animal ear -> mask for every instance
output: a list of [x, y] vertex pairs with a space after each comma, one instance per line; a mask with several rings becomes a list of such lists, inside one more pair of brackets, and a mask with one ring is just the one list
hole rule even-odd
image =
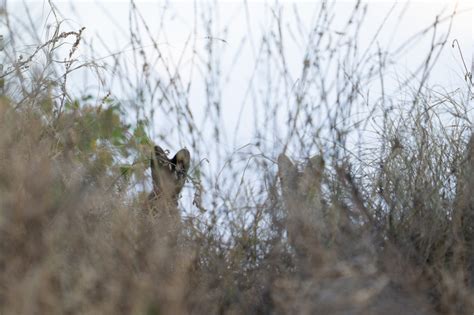
[[314, 195], [316, 192], [318, 196], [319, 195], [318, 191], [320, 191], [323, 177], [324, 169], [324, 160], [321, 156], [317, 155], [310, 158], [307, 163], [304, 169], [298, 188], [301, 191], [305, 193], [310, 193], [310, 195]]
[[190, 165], [190, 153], [187, 149], [183, 148], [177, 152], [171, 161], [174, 165], [175, 170], [178, 174], [178, 175], [182, 174], [186, 174], [189, 169]]
[[156, 145], [155, 145], [151, 156], [150, 163], [151, 172], [153, 184], [154, 188], [159, 187], [160, 183], [159, 182], [159, 170], [164, 166], [162, 165], [167, 165], [167, 163], [168, 159], [165, 152], [160, 146]]
[[304, 174], [311, 175], [318, 177], [322, 177], [321, 176], [324, 171], [325, 163], [323, 157], [319, 155], [317, 155], [310, 158], [305, 168], [304, 173]]
[[[165, 152], [160, 146], [156, 145], [154, 147], [154, 154], [157, 161], [163, 161], [163, 159], [168, 160], [167, 156]], [[163, 163], [164, 162], [160, 163], [163, 164]]]
[[182, 149], [177, 152], [171, 161], [176, 181], [175, 184], [176, 189], [174, 194], [178, 197], [186, 181], [187, 175], [190, 165], [190, 152], [186, 149]]
[[278, 158], [278, 175], [281, 181], [287, 183], [284, 185], [289, 185], [293, 184], [296, 179], [297, 175], [297, 169], [296, 167], [286, 155], [282, 154], [280, 154]]

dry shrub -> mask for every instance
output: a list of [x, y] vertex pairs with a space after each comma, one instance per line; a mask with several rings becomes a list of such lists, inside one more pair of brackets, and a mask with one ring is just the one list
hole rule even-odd
[[188, 287], [185, 279], [193, 261], [193, 253], [184, 247], [172, 248], [163, 240], [161, 231], [167, 227], [141, 207], [142, 203], [128, 201], [120, 193], [109, 189], [113, 176], [98, 177], [90, 175], [96, 168], [88, 169], [60, 151], [56, 151], [57, 143], [56, 134], [51, 136], [36, 113], [32, 111], [15, 111], [6, 100], [2, 100], [0, 144], [1, 148], [2, 208], [0, 223], [1, 243], [1, 310], [7, 314], [59, 314], [70, 313], [93, 314], [146, 312], [149, 307], [160, 313], [183, 313], [182, 303]]
[[[401, 105], [387, 95], [376, 101], [364, 119], [379, 121], [369, 130], [352, 130], [364, 124], [351, 118], [364, 92], [360, 88], [386, 70], [380, 49], [374, 56], [361, 54], [354, 42], [360, 29], [351, 20], [335, 42], [328, 31], [333, 14], [328, 6], [322, 5], [316, 24], [308, 34], [309, 42], [297, 86], [288, 71], [272, 72], [286, 62], [283, 50], [282, 19], [276, 14], [273, 35], [262, 39], [262, 52], [255, 73], [267, 67], [268, 90], [252, 101], [262, 105], [266, 126], [259, 126], [252, 150], [224, 156], [221, 120], [219, 50], [214, 39], [208, 38], [205, 81], [207, 108], [204, 132], [196, 122], [188, 103], [189, 83], [184, 82], [178, 71], [171, 71], [158, 45], [153, 45], [159, 65], [169, 77], [156, 77], [147, 69], [155, 62], [140, 48], [134, 57], [143, 69], [144, 87], [134, 87], [125, 62], [117, 57], [114, 69], [137, 103], [137, 122], [124, 123], [124, 106], [112, 97], [73, 99], [68, 82], [85, 34], [83, 27], [76, 32], [60, 32], [60, 22], [52, 34], [30, 57], [12, 63], [0, 104], [0, 314], [380, 314], [472, 314], [474, 270], [472, 177], [472, 139], [466, 149], [464, 140], [469, 132], [466, 105], [450, 94], [438, 96], [421, 82]], [[157, 190], [157, 173], [149, 172], [151, 141], [146, 117], [152, 120], [155, 108], [146, 113], [146, 102], [162, 109], [169, 121], [176, 122], [171, 131], [189, 140], [192, 158], [188, 182], [193, 183], [198, 214], [175, 202], [185, 182], [184, 177], [170, 189], [171, 200], [161, 203], [147, 197], [150, 190]], [[129, 18], [137, 23], [131, 31], [133, 48], [144, 46], [139, 27], [147, 25], [134, 5]], [[303, 163], [293, 163], [285, 154], [273, 161], [275, 143], [265, 140], [266, 135], [300, 159], [321, 152]], [[44, 51], [47, 71], [37, 71], [39, 77], [27, 80], [28, 64]], [[218, 175], [207, 174], [202, 164], [210, 154], [209, 142], [215, 145]], [[339, 66], [346, 57], [363, 55], [362, 59], [351, 62], [371, 70], [363, 73], [346, 73], [351, 69]], [[56, 51], [69, 36], [74, 37], [64, 63], [54, 64]], [[287, 138], [277, 136], [269, 125], [279, 126], [285, 114]], [[432, 58], [442, 44], [433, 46], [426, 59], [424, 79], [428, 78]], [[324, 62], [338, 64], [334, 82], [325, 82], [328, 69]], [[355, 132], [375, 134], [373, 141], [359, 143], [352, 138]], [[363, 21], [365, 7], [358, 1], [351, 15]], [[168, 146], [176, 142], [167, 134], [156, 136]], [[77, 67], [99, 72], [94, 62]], [[282, 98], [289, 103], [287, 114], [280, 110]], [[250, 173], [256, 185], [247, 184], [244, 174]], [[171, 221], [162, 216], [168, 211], [173, 213]], [[214, 22], [204, 14], [210, 30]], [[330, 95], [338, 95], [334, 105]]]

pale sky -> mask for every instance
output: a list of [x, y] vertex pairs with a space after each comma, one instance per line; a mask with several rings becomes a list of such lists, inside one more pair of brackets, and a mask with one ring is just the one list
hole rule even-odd
[[[210, 31], [205, 29], [200, 16], [196, 17], [194, 1], [168, 1], [166, 14], [161, 16], [165, 2], [151, 1], [135, 1], [155, 40], [161, 46], [161, 52], [172, 70], [179, 61], [179, 74], [184, 82], [192, 82], [187, 98], [198, 128], [202, 128], [204, 137], [212, 138], [212, 126], [207, 119], [205, 87], [201, 74], [205, 66], [196, 56], [204, 55], [209, 36], [217, 39], [213, 42], [220, 64], [221, 79], [219, 89], [222, 110], [221, 125], [228, 147], [214, 148], [210, 139], [207, 151], [220, 150], [228, 154], [236, 149], [254, 141], [256, 132], [262, 133], [272, 152], [267, 152], [271, 157], [282, 151], [282, 140], [285, 136], [284, 116], [277, 130], [258, 130], [265, 122], [265, 114], [259, 106], [263, 99], [259, 96], [266, 89], [267, 78], [261, 68], [255, 75], [255, 69], [265, 62], [257, 59], [257, 48], [263, 37], [269, 34], [268, 30], [275, 29], [275, 1], [247, 1], [245, 7], [242, 1], [215, 1], [218, 7], [212, 16], [215, 20]], [[94, 48], [94, 58], [97, 63], [113, 64], [113, 53], [128, 62], [130, 79], [141, 70], [133, 68], [134, 54], [130, 46], [129, 20], [130, 0], [73, 0], [53, 1], [65, 22], [61, 31], [76, 30], [85, 25], [84, 40]], [[370, 0], [366, 19], [357, 41], [361, 51], [368, 47], [373, 50], [379, 47], [392, 51], [397, 49], [401, 44], [433, 23], [436, 16], [447, 17], [456, 3], [450, 0], [400, 1], [394, 6], [394, 1], [382, 0]], [[455, 18], [446, 45], [432, 71], [431, 84], [442, 86], [448, 91], [465, 88], [464, 69], [457, 46], [453, 49], [450, 44], [457, 39], [468, 68], [472, 65], [474, 43], [473, 2], [465, 0], [458, 3], [458, 14]], [[298, 32], [311, 29], [320, 3], [315, 1], [282, 1], [280, 6], [285, 44], [284, 48], [290, 85], [296, 86], [300, 78], [307, 36]], [[397, 56], [396, 63], [387, 68], [385, 75], [387, 92], [393, 90], [399, 80], [407, 76], [422, 63], [431, 46], [431, 32], [420, 40], [409, 43]], [[54, 22], [47, 1], [33, 1], [7, 0], [7, 6], [14, 25], [27, 23], [26, 6], [34, 20], [35, 30], [43, 41], [48, 38], [48, 25]], [[106, 86], [90, 73], [80, 72], [70, 78], [70, 89], [95, 91], [98, 99], [110, 90], [118, 98], [133, 97], [133, 91], [124, 90], [114, 81], [109, 79], [110, 72], [108, 67], [105, 72]], [[173, 125], [158, 115], [155, 119], [151, 136], [155, 139], [161, 134], [173, 134], [180, 146], [190, 146], [189, 139], [176, 133]], [[348, 18], [355, 1], [337, 1], [334, 12], [337, 13], [329, 31], [337, 35]], [[26, 55], [35, 48], [25, 32], [15, 48]], [[275, 91], [273, 100], [282, 103], [282, 112], [294, 105], [294, 101], [285, 103], [283, 91]], [[157, 58], [151, 40], [144, 39], [143, 49], [151, 59]], [[215, 174], [223, 165], [209, 152], [210, 167]], [[156, 77], [166, 77], [162, 64], [156, 64], [152, 69]], [[378, 96], [378, 82], [374, 82], [374, 87], [365, 87], [375, 100]], [[90, 51], [83, 44], [77, 54], [87, 61]], [[374, 35], [388, 15], [382, 34], [373, 42]], [[448, 23], [440, 23], [437, 36], [447, 32]], [[5, 34], [5, 24], [0, 22], [0, 34]], [[312, 88], [307, 93], [318, 93]]]
[[[209, 36], [219, 39], [213, 42], [219, 54], [223, 82], [220, 87], [223, 110], [222, 123], [228, 130], [228, 140], [236, 146], [250, 142], [254, 134], [252, 119], [257, 119], [258, 110], [245, 95], [248, 90], [248, 83], [258, 65], [256, 58], [256, 46], [268, 30], [275, 27], [275, 1], [217, 1], [211, 33], [203, 27], [201, 15], [196, 17], [194, 3], [205, 7], [201, 1], [134, 1], [160, 47], [171, 69], [180, 59], [179, 72], [184, 81], [193, 81], [189, 97], [196, 121], [205, 121], [206, 113], [203, 109], [204, 88], [198, 73], [203, 69], [195, 59], [198, 54], [204, 55]], [[94, 57], [97, 62], [113, 63], [113, 54], [118, 54], [132, 66], [134, 56], [130, 43], [129, 24], [130, 0], [75, 1], [52, 1], [65, 20], [62, 31], [76, 30], [83, 26], [87, 27], [82, 37], [95, 48]], [[372, 51], [377, 46], [389, 50], [395, 50], [408, 39], [432, 24], [436, 16], [447, 17], [454, 7], [456, 1], [399, 1], [395, 6], [393, 1], [371, 0], [364, 25], [357, 40], [361, 50], [372, 45]], [[468, 68], [472, 63], [473, 47], [472, 1], [459, 1], [458, 14], [454, 19], [448, 42], [432, 72], [431, 83], [444, 86], [448, 90], [454, 90], [464, 84], [464, 70], [458, 48], [451, 48], [451, 43], [457, 39]], [[283, 28], [282, 32], [286, 39], [284, 53], [286, 57], [289, 77], [297, 83], [303, 59], [305, 35], [298, 35], [302, 28], [311, 29], [316, 12], [321, 5], [320, 1], [279, 1]], [[48, 26], [54, 21], [47, 1], [32, 1], [8, 0], [7, 7], [14, 23], [27, 23], [26, 7], [36, 23], [35, 30], [44, 41], [48, 37]], [[430, 48], [431, 38], [429, 34], [410, 44], [398, 54], [396, 62], [386, 73], [388, 82], [406, 76], [420, 65]], [[330, 30], [336, 34], [342, 29], [356, 1], [337, 1], [333, 11], [337, 13]], [[87, 82], [87, 88], [100, 87], [98, 80], [88, 77], [84, 79], [79, 71], [76, 78], [78, 88]], [[110, 87], [116, 97], [127, 97], [127, 92], [117, 86], [111, 86], [99, 91], [97, 95], [105, 94]], [[144, 36], [143, 49], [151, 57], [156, 56], [151, 41]], [[26, 54], [35, 46], [27, 45], [27, 32], [20, 38], [25, 42], [23, 46], [19, 43], [17, 49]], [[172, 132], [166, 125], [156, 122], [155, 134]], [[437, 35], [447, 32], [449, 24], [445, 22], [440, 24]], [[266, 84], [257, 77], [253, 82], [255, 91]], [[388, 16], [383, 28], [374, 45], [372, 38]], [[158, 63], [152, 70], [159, 75], [164, 69]], [[89, 52], [82, 46], [78, 52], [86, 57]], [[378, 88], [374, 87], [371, 94], [375, 97]], [[396, 84], [387, 84], [387, 91]], [[128, 72], [133, 77], [133, 65]], [[249, 121], [248, 126], [242, 125], [242, 121]], [[195, 45], [188, 45], [191, 38]], [[298, 23], [294, 10], [298, 11]], [[164, 6], [167, 11], [162, 15]]]
[[[212, 35], [202, 28], [201, 22], [196, 30], [194, 6], [195, 1], [167, 1], [169, 13], [165, 16], [160, 15], [165, 2], [147, 1], [135, 1], [150, 29], [157, 34], [156, 41], [164, 47], [162, 51], [170, 61], [170, 67], [181, 58], [180, 75], [185, 78], [194, 66], [193, 57], [196, 51], [204, 50], [208, 35], [226, 41], [216, 48], [221, 49], [222, 72], [228, 75], [226, 82], [222, 87], [222, 98], [226, 105], [224, 118], [226, 126], [234, 126], [242, 107], [242, 99], [235, 96], [245, 94], [248, 80], [254, 71], [255, 63], [255, 52], [248, 41], [241, 47], [242, 41], [251, 38], [255, 42], [261, 40], [262, 34], [275, 22], [271, 7], [276, 1], [246, 1], [251, 11], [248, 18], [242, 1], [216, 1], [219, 8], [218, 20], [213, 26]], [[53, 1], [63, 18], [67, 19], [63, 30], [73, 30], [85, 25], [86, 29], [83, 36], [86, 41], [94, 43], [95, 56], [99, 61], [112, 62], [111, 53], [121, 53], [132, 58], [128, 29], [130, 1], [126, 0], [103, 0], [99, 1], [87, 0]], [[432, 23], [436, 15], [447, 16], [454, 6], [455, 0], [431, 0], [429, 1], [410, 1], [408, 6], [405, 1], [399, 1], [384, 27], [384, 32], [391, 35], [377, 37], [377, 44], [388, 49], [396, 49], [398, 44], [403, 42]], [[458, 11], [463, 12], [454, 19], [448, 43], [457, 39], [468, 67], [472, 64], [473, 46], [473, 36], [472, 1], [462, 1], [458, 2]], [[432, 73], [433, 84], [438, 84], [454, 89], [463, 82], [463, 68], [458, 49], [451, 49], [448, 44]], [[288, 27], [284, 32], [297, 31], [293, 7], [298, 8], [300, 18], [305, 26], [310, 29], [315, 12], [320, 5], [318, 1], [288, 1], [279, 1], [283, 10], [282, 18]], [[370, 0], [367, 18], [369, 22], [362, 30], [363, 35], [358, 39], [358, 43], [362, 48], [370, 44], [373, 34], [382, 22], [395, 2], [386, 0]], [[397, 76], [402, 76], [416, 67], [424, 59], [430, 44], [430, 36], [425, 36], [423, 41], [414, 42], [401, 54], [394, 69]], [[26, 1], [26, 6], [38, 24], [37, 31], [43, 38], [47, 37], [47, 25], [53, 22], [47, 1], [37, 1]], [[289, 72], [295, 81], [298, 77], [303, 56], [300, 48], [292, 43], [285, 46]], [[333, 31], [337, 32], [338, 18], [342, 26], [356, 1], [336, 1], [336, 20]], [[10, 14], [18, 17], [17, 21], [25, 20], [25, 1], [9, 0], [7, 3]], [[190, 94], [196, 99], [202, 98], [203, 87], [196, 81]], [[152, 41], [144, 42], [144, 50], [153, 55]], [[196, 47], [189, 47], [188, 42], [190, 36], [196, 38]], [[447, 31], [448, 22], [440, 26], [439, 34]], [[237, 50], [239, 54], [237, 61], [238, 72], [233, 65]], [[251, 131], [248, 135], [240, 138], [244, 144], [251, 135]], [[252, 116], [252, 109], [244, 109], [247, 113]], [[399, 21], [397, 14], [403, 14], [403, 18]], [[159, 68], [153, 69], [159, 72], [163, 70]], [[196, 115], [199, 116], [200, 111], [196, 109]], [[159, 31], [162, 26], [166, 31]], [[201, 105], [195, 104], [195, 109]], [[117, 95], [122, 91], [116, 90]]]

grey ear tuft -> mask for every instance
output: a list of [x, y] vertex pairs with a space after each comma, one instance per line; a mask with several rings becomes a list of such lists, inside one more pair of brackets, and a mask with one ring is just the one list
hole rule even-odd
[[278, 164], [279, 172], [281, 173], [285, 173], [293, 169], [294, 167], [294, 165], [288, 157], [284, 154], [280, 154], [278, 157]]
[[281, 181], [288, 181], [292, 182], [295, 178], [296, 177], [298, 172], [296, 167], [291, 161], [285, 154], [280, 154], [278, 157], [278, 175]]
[[283, 153], [278, 156], [278, 166], [281, 167], [286, 167], [293, 166], [293, 164], [289, 158], [284, 154]]
[[321, 177], [321, 176], [324, 171], [325, 166], [325, 162], [322, 156], [318, 155], [317, 155], [310, 158], [305, 168], [304, 173], [308, 175], [312, 175], [314, 176]]

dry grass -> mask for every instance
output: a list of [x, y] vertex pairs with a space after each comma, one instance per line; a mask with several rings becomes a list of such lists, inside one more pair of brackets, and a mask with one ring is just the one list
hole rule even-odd
[[[128, 103], [115, 97], [113, 91], [99, 97], [75, 97], [70, 77], [78, 70], [103, 76], [97, 60], [79, 61], [78, 52], [84, 44], [84, 29], [62, 32], [62, 23], [25, 58], [19, 59], [15, 46], [6, 45], [4, 75], [5, 84], [0, 101], [0, 314], [420, 314], [471, 314], [474, 310], [474, 250], [473, 149], [468, 108], [471, 85], [454, 93], [428, 86], [429, 70], [448, 38], [434, 36], [432, 48], [427, 54], [421, 80], [407, 79], [393, 96], [384, 94], [374, 101], [364, 97], [363, 84], [377, 77], [383, 89], [383, 72], [387, 70], [381, 54], [364, 54], [345, 69], [327, 66], [360, 53], [354, 44], [336, 50], [344, 40], [354, 43], [360, 29], [348, 22], [344, 36], [334, 43], [322, 27], [331, 23], [331, 7], [321, 7], [308, 41], [299, 83], [295, 86], [286, 65], [281, 16], [276, 12], [268, 37], [263, 38], [255, 72], [269, 74], [264, 94], [248, 93], [267, 119], [255, 132], [255, 141], [240, 149], [229, 149], [222, 123], [218, 42], [210, 39], [203, 56], [207, 118], [200, 125], [189, 107], [189, 85], [159, 58], [160, 76], [149, 71], [150, 60], [144, 51], [137, 50], [135, 62], [143, 66], [136, 76], [147, 79], [137, 86], [127, 74], [127, 60], [114, 57], [114, 79], [137, 95]], [[193, 157], [181, 209], [180, 237], [169, 243], [170, 225], [146, 206], [152, 179], [148, 171], [151, 153], [154, 116], [165, 115], [172, 124], [169, 134], [153, 134], [159, 145], [173, 146], [182, 135]], [[137, 30], [145, 25], [138, 8], [132, 7], [130, 14], [133, 47], [141, 47], [147, 34]], [[357, 21], [364, 18], [364, 7], [360, 2], [350, 15]], [[212, 30], [212, 7], [201, 12]], [[333, 83], [324, 81], [329, 68], [336, 72]], [[276, 133], [274, 127], [284, 121], [283, 133]], [[295, 156], [311, 157], [299, 163], [292, 162]], [[30, 67], [33, 60], [44, 60], [44, 65]], [[206, 167], [206, 158], [214, 159], [213, 167]], [[252, 90], [262, 88], [251, 80]], [[426, 33], [437, 31], [436, 22]], [[327, 46], [326, 52], [313, 48]], [[6, 39], [15, 36], [11, 29]], [[395, 56], [385, 51], [387, 59]]]

